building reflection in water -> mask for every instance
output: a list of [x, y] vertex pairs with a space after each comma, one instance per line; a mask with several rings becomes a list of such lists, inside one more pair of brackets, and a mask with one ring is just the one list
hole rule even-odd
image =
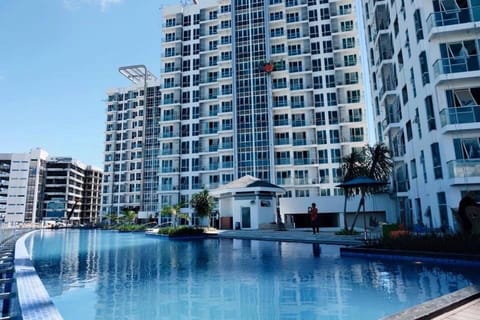
[[70, 306], [75, 305], [74, 301], [67, 301], [74, 290], [90, 290], [88, 297], [94, 301], [77, 302], [83, 306], [77, 313], [80, 319], [84, 319], [84, 308], [89, 307], [93, 319], [152, 319], [157, 318], [196, 319], [284, 319], [326, 318], [341, 319], [355, 318], [360, 313], [364, 319], [377, 318], [466, 286], [478, 278], [473, 271], [463, 270], [463, 275], [458, 269], [407, 263], [397, 263], [339, 257], [338, 247], [300, 244], [239, 240], [173, 241], [156, 239], [137, 234], [122, 234], [105, 231], [56, 230], [38, 233], [32, 246], [35, 266], [47, 289], [62, 313], [62, 302]]

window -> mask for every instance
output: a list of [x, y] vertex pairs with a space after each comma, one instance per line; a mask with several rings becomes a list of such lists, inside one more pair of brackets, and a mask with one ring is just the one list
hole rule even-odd
[[406, 128], [407, 140], [409, 141], [413, 139], [412, 129], [412, 125], [410, 120], [409, 121], [408, 120], [406, 124]]
[[441, 159], [439, 145], [438, 143], [432, 143], [431, 146], [432, 159], [434, 174], [435, 179], [442, 179], [443, 177]]
[[449, 225], [448, 220], [448, 208], [446, 200], [446, 196], [445, 192], [438, 192], [437, 195], [437, 200], [439, 209], [439, 213], [441, 222], [441, 227], [444, 228], [448, 228]]
[[334, 163], [340, 163], [341, 161], [341, 150], [339, 149], [331, 149], [331, 162]]
[[425, 151], [421, 150], [420, 155], [420, 161], [422, 168], [423, 176], [425, 184], [426, 182], [427, 184], [427, 176], [425, 160], [424, 152]]
[[336, 143], [340, 143], [340, 141], [339, 130], [333, 129], [331, 130], [329, 130], [330, 136], [330, 142], [331, 144]]
[[323, 144], [327, 144], [327, 138], [326, 131], [325, 130], [321, 130], [317, 132], [317, 144], [321, 145]]
[[322, 36], [330, 36], [331, 34], [331, 25], [329, 24], [324, 24], [321, 26], [322, 32]]
[[425, 106], [426, 110], [428, 127], [429, 131], [436, 130], [436, 124], [434, 111], [433, 107], [432, 96], [427, 96], [425, 99]]
[[420, 11], [418, 8], [414, 13], [414, 21], [416, 33], [417, 42], [423, 39], [424, 38], [423, 33], [421, 17]]
[[404, 107], [408, 102], [408, 90], [406, 84], [402, 89], [402, 100]]
[[318, 150], [318, 162], [319, 164], [323, 164], [328, 163], [328, 150], [324, 149], [320, 149], [322, 150]]
[[321, 63], [321, 59], [312, 59], [312, 71], [315, 72], [320, 71], [322, 70]]
[[414, 159], [413, 158], [410, 162], [411, 174], [411, 178], [413, 179], [417, 178], [417, 171], [416, 160]]
[[427, 58], [426, 56], [426, 52], [424, 51], [422, 51], [419, 56], [420, 67], [422, 76], [422, 81], [423, 85], [430, 83], [429, 75]]

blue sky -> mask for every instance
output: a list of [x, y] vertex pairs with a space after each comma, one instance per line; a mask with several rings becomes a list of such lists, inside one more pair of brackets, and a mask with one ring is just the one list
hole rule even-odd
[[26, 152], [35, 147], [45, 148], [51, 155], [70, 156], [89, 164], [102, 167], [105, 111], [105, 93], [108, 88], [125, 86], [130, 82], [117, 72], [120, 65], [144, 64], [158, 76], [160, 67], [161, 5], [176, 2], [151, 0], [0, 0], [0, 115], [0, 152]]
[[[158, 76], [160, 68], [161, 5], [178, 4], [180, 1], [168, 0], [0, 0], [0, 116], [0, 152], [26, 152], [35, 147], [44, 148], [52, 155], [73, 157], [88, 164], [102, 166], [105, 112], [105, 93], [108, 88], [126, 86], [130, 82], [118, 73], [118, 66], [144, 64]], [[367, 94], [367, 105], [370, 100]]]

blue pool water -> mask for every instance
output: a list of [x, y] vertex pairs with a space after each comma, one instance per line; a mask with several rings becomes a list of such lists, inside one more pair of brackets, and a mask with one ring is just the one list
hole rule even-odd
[[262, 241], [215, 239], [191, 241], [173, 241], [135, 234], [95, 230], [45, 230], [35, 234], [27, 244], [32, 253], [34, 265], [53, 301], [65, 319], [260, 319], [377, 319], [425, 301], [479, 282], [474, 268], [442, 267], [432, 265], [339, 257], [339, 247], [323, 245], [319, 248], [309, 244], [267, 242]]

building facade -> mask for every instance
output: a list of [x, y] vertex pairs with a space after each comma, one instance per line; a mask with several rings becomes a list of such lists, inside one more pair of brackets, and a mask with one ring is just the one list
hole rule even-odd
[[[257, 1], [232, 2], [228, 1], [203, 1], [196, 5], [167, 7], [163, 9], [162, 70], [151, 116], [154, 121], [150, 124], [147, 112], [140, 116], [141, 105], [125, 111], [125, 104], [140, 102], [130, 99], [129, 92], [137, 92], [137, 99], [143, 100], [141, 88], [128, 88], [108, 93], [105, 171], [107, 183], [104, 187], [103, 209], [106, 214], [124, 203], [139, 205], [151, 214], [166, 205], [189, 202], [193, 194], [205, 188], [210, 190], [246, 175], [250, 175], [283, 187], [288, 197], [331, 196], [342, 191], [334, 186], [341, 181], [340, 158], [367, 144], [366, 114], [364, 100], [364, 89], [361, 83], [360, 49], [354, 1], [294, 0]], [[155, 155], [151, 161], [154, 169], [150, 175], [157, 175], [150, 181], [146, 171], [130, 171], [132, 167], [139, 168], [147, 159], [147, 141], [140, 147], [135, 138], [128, 138], [129, 122], [145, 125], [142, 132], [153, 131], [152, 149], [148, 151]], [[135, 114], [138, 120], [126, 120], [112, 110], [121, 103], [123, 117]], [[131, 191], [132, 183], [121, 183], [122, 178], [129, 179], [138, 172], [140, 178]], [[146, 179], [158, 190], [150, 194], [139, 182]], [[129, 156], [143, 152], [134, 165], [130, 163]], [[147, 206], [146, 195], [159, 207]], [[121, 101], [113, 101], [115, 94], [123, 95]], [[109, 140], [115, 137], [122, 138], [121, 142]], [[114, 163], [112, 157], [119, 160]]]
[[[49, 157], [47, 151], [40, 149], [34, 149], [27, 153], [0, 153], [0, 222], [12, 223], [41, 222], [43, 218], [67, 218], [69, 212], [72, 212], [72, 217], [80, 223], [91, 223], [96, 222], [100, 209], [100, 197], [102, 177], [102, 171], [91, 166], [87, 166], [78, 161], [68, 158], [56, 157]], [[73, 209], [74, 202], [77, 203]]]
[[84, 164], [71, 158], [61, 157], [55, 157], [49, 159], [46, 166], [46, 176], [44, 188], [43, 215], [46, 219], [64, 219], [81, 224], [95, 223], [100, 209], [100, 194], [102, 175], [101, 170]]
[[0, 154], [0, 219], [8, 223], [29, 222], [35, 222], [41, 219], [42, 204], [43, 198], [43, 188], [46, 163], [48, 155], [46, 151], [39, 149], [34, 149], [27, 153], [6, 153]]
[[[102, 199], [102, 215], [115, 214], [121, 214], [125, 208], [132, 208], [141, 211], [139, 218], [148, 218], [159, 212], [159, 185], [160, 127], [160, 113], [161, 101], [160, 86], [155, 76], [148, 71], [145, 66], [131, 66], [120, 68], [120, 72], [132, 81], [132, 86], [124, 88], [112, 89], [107, 92], [107, 111], [104, 159], [104, 169]], [[163, 119], [168, 119], [174, 115], [168, 115]]]
[[467, 192], [472, 190], [480, 200], [480, 98], [480, 62], [479, 58], [480, 42], [480, 30], [477, 23], [480, 19], [479, 1], [473, 0], [431, 0], [425, 1], [385, 0], [363, 1], [363, 12], [366, 30], [368, 57], [373, 98], [376, 137], [390, 145], [395, 162], [393, 185], [393, 192], [397, 199], [398, 218], [407, 225], [422, 223], [433, 228], [455, 228], [455, 223], [451, 209], [457, 208], [459, 200]]

